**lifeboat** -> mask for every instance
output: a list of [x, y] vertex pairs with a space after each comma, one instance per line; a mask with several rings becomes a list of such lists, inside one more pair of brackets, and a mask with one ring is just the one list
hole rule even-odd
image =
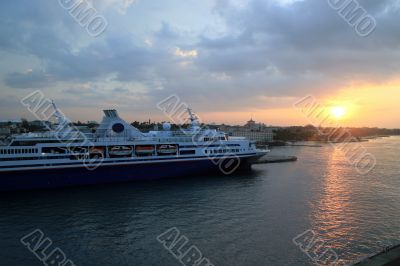
[[177, 152], [177, 146], [175, 145], [160, 145], [158, 148], [157, 152], [160, 154], [176, 154]]
[[101, 157], [100, 158], [104, 157], [104, 148], [102, 147], [93, 147], [89, 149], [89, 154], [90, 158], [97, 158]]
[[109, 155], [113, 157], [128, 157], [132, 155], [133, 149], [131, 146], [114, 146], [109, 148]]
[[154, 153], [155, 149], [155, 147], [153, 146], [149, 146], [139, 145], [135, 147], [135, 153], [138, 155], [150, 155]]
[[103, 154], [104, 150], [104, 148], [98, 147], [97, 147], [90, 148], [90, 154], [99, 153]]

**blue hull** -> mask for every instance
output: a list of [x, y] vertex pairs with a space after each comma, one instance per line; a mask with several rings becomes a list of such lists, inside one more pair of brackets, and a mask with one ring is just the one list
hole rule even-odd
[[[219, 166], [209, 159], [205, 158], [206, 159], [188, 161], [178, 160], [166, 162], [159, 162], [138, 164], [110, 165], [104, 164], [94, 170], [89, 170], [84, 167], [78, 167], [28, 170], [0, 172], [0, 191], [8, 191], [38, 189], [61, 187], [87, 185], [101, 184], [132, 181], [139, 180], [151, 180], [174, 177], [192, 176], [196, 174], [221, 171]], [[250, 158], [241, 158], [238, 169], [250, 166]]]

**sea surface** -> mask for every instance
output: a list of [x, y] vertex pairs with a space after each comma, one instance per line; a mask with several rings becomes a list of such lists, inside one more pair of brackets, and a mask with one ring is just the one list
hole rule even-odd
[[313, 265], [313, 260], [292, 242], [295, 237], [310, 229], [321, 240], [322, 248], [334, 251], [338, 256], [341, 264], [350, 263], [387, 246], [400, 242], [400, 137], [389, 137], [350, 145], [363, 145], [377, 160], [376, 167], [367, 174], [361, 176], [347, 160], [344, 152], [335, 145], [325, 144], [321, 147], [288, 147], [274, 148], [271, 153], [275, 155], [294, 155], [300, 158], [297, 162], [257, 165], [249, 172], [243, 172], [230, 176], [209, 176], [146, 182], [16, 193], [0, 195], [0, 265], [45, 265], [20, 242], [21, 238], [36, 229], [42, 230], [45, 236], [52, 240], [52, 248], [59, 247], [75, 265], [106, 265], [183, 265], [155, 239], [168, 229], [176, 227], [182, 236], [186, 236], [190, 245], [196, 246], [213, 265]]

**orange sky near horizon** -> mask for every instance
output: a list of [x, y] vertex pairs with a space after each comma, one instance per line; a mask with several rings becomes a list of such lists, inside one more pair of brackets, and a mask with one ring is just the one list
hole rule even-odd
[[[400, 116], [398, 115], [400, 107], [400, 80], [391, 82], [371, 85], [358, 83], [340, 90], [335, 94], [319, 97], [315, 96], [316, 100], [328, 108], [331, 108], [335, 106], [344, 107], [347, 111], [339, 121], [340, 126], [362, 127], [400, 128]], [[194, 110], [200, 118], [202, 122], [209, 123], [222, 123], [234, 125], [243, 125], [251, 118], [256, 121], [264, 123], [268, 125], [277, 126], [305, 125], [313, 123], [292, 105], [301, 98], [285, 98], [280, 107], [272, 108], [253, 108], [249, 107], [247, 110], [233, 111], [222, 111], [204, 112], [204, 110]], [[86, 121], [90, 120], [101, 121], [102, 116], [101, 109], [95, 108], [92, 106], [73, 108], [59, 106], [66, 116], [73, 121]], [[152, 121], [166, 121], [169, 119], [160, 112], [155, 106], [152, 112], [132, 112], [127, 108], [119, 111], [122, 118], [128, 121], [148, 121], [149, 117]], [[29, 113], [24, 112], [19, 116], [34, 120]], [[118, 106], [108, 106], [107, 108], [118, 108]]]
[[[347, 111], [342, 118], [338, 120], [339, 124], [343, 126], [356, 127], [375, 127], [400, 128], [400, 116], [398, 111], [400, 110], [400, 81], [377, 85], [357, 84], [342, 90], [335, 96], [323, 98], [316, 98], [317, 101], [322, 104], [328, 109], [337, 106], [344, 107]], [[289, 107], [272, 109], [255, 109], [248, 112], [223, 112], [203, 113], [202, 117], [204, 121], [209, 122], [213, 121], [218, 122], [224, 121], [236, 124], [242, 124], [251, 118], [257, 121], [265, 123], [269, 125], [304, 125], [312, 122], [294, 107], [290, 106]]]

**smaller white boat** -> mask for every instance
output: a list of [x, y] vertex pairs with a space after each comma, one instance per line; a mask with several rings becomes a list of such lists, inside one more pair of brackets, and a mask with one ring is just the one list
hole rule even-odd
[[109, 154], [110, 156], [123, 157], [127, 157], [132, 155], [133, 149], [131, 146], [115, 146], [110, 148], [109, 149]]
[[135, 153], [138, 155], [150, 155], [154, 154], [155, 148], [153, 145], [139, 145], [135, 147]]
[[158, 154], [176, 154], [177, 152], [177, 146], [175, 145], [170, 145], [166, 144], [168, 145], [160, 145], [157, 150]]

